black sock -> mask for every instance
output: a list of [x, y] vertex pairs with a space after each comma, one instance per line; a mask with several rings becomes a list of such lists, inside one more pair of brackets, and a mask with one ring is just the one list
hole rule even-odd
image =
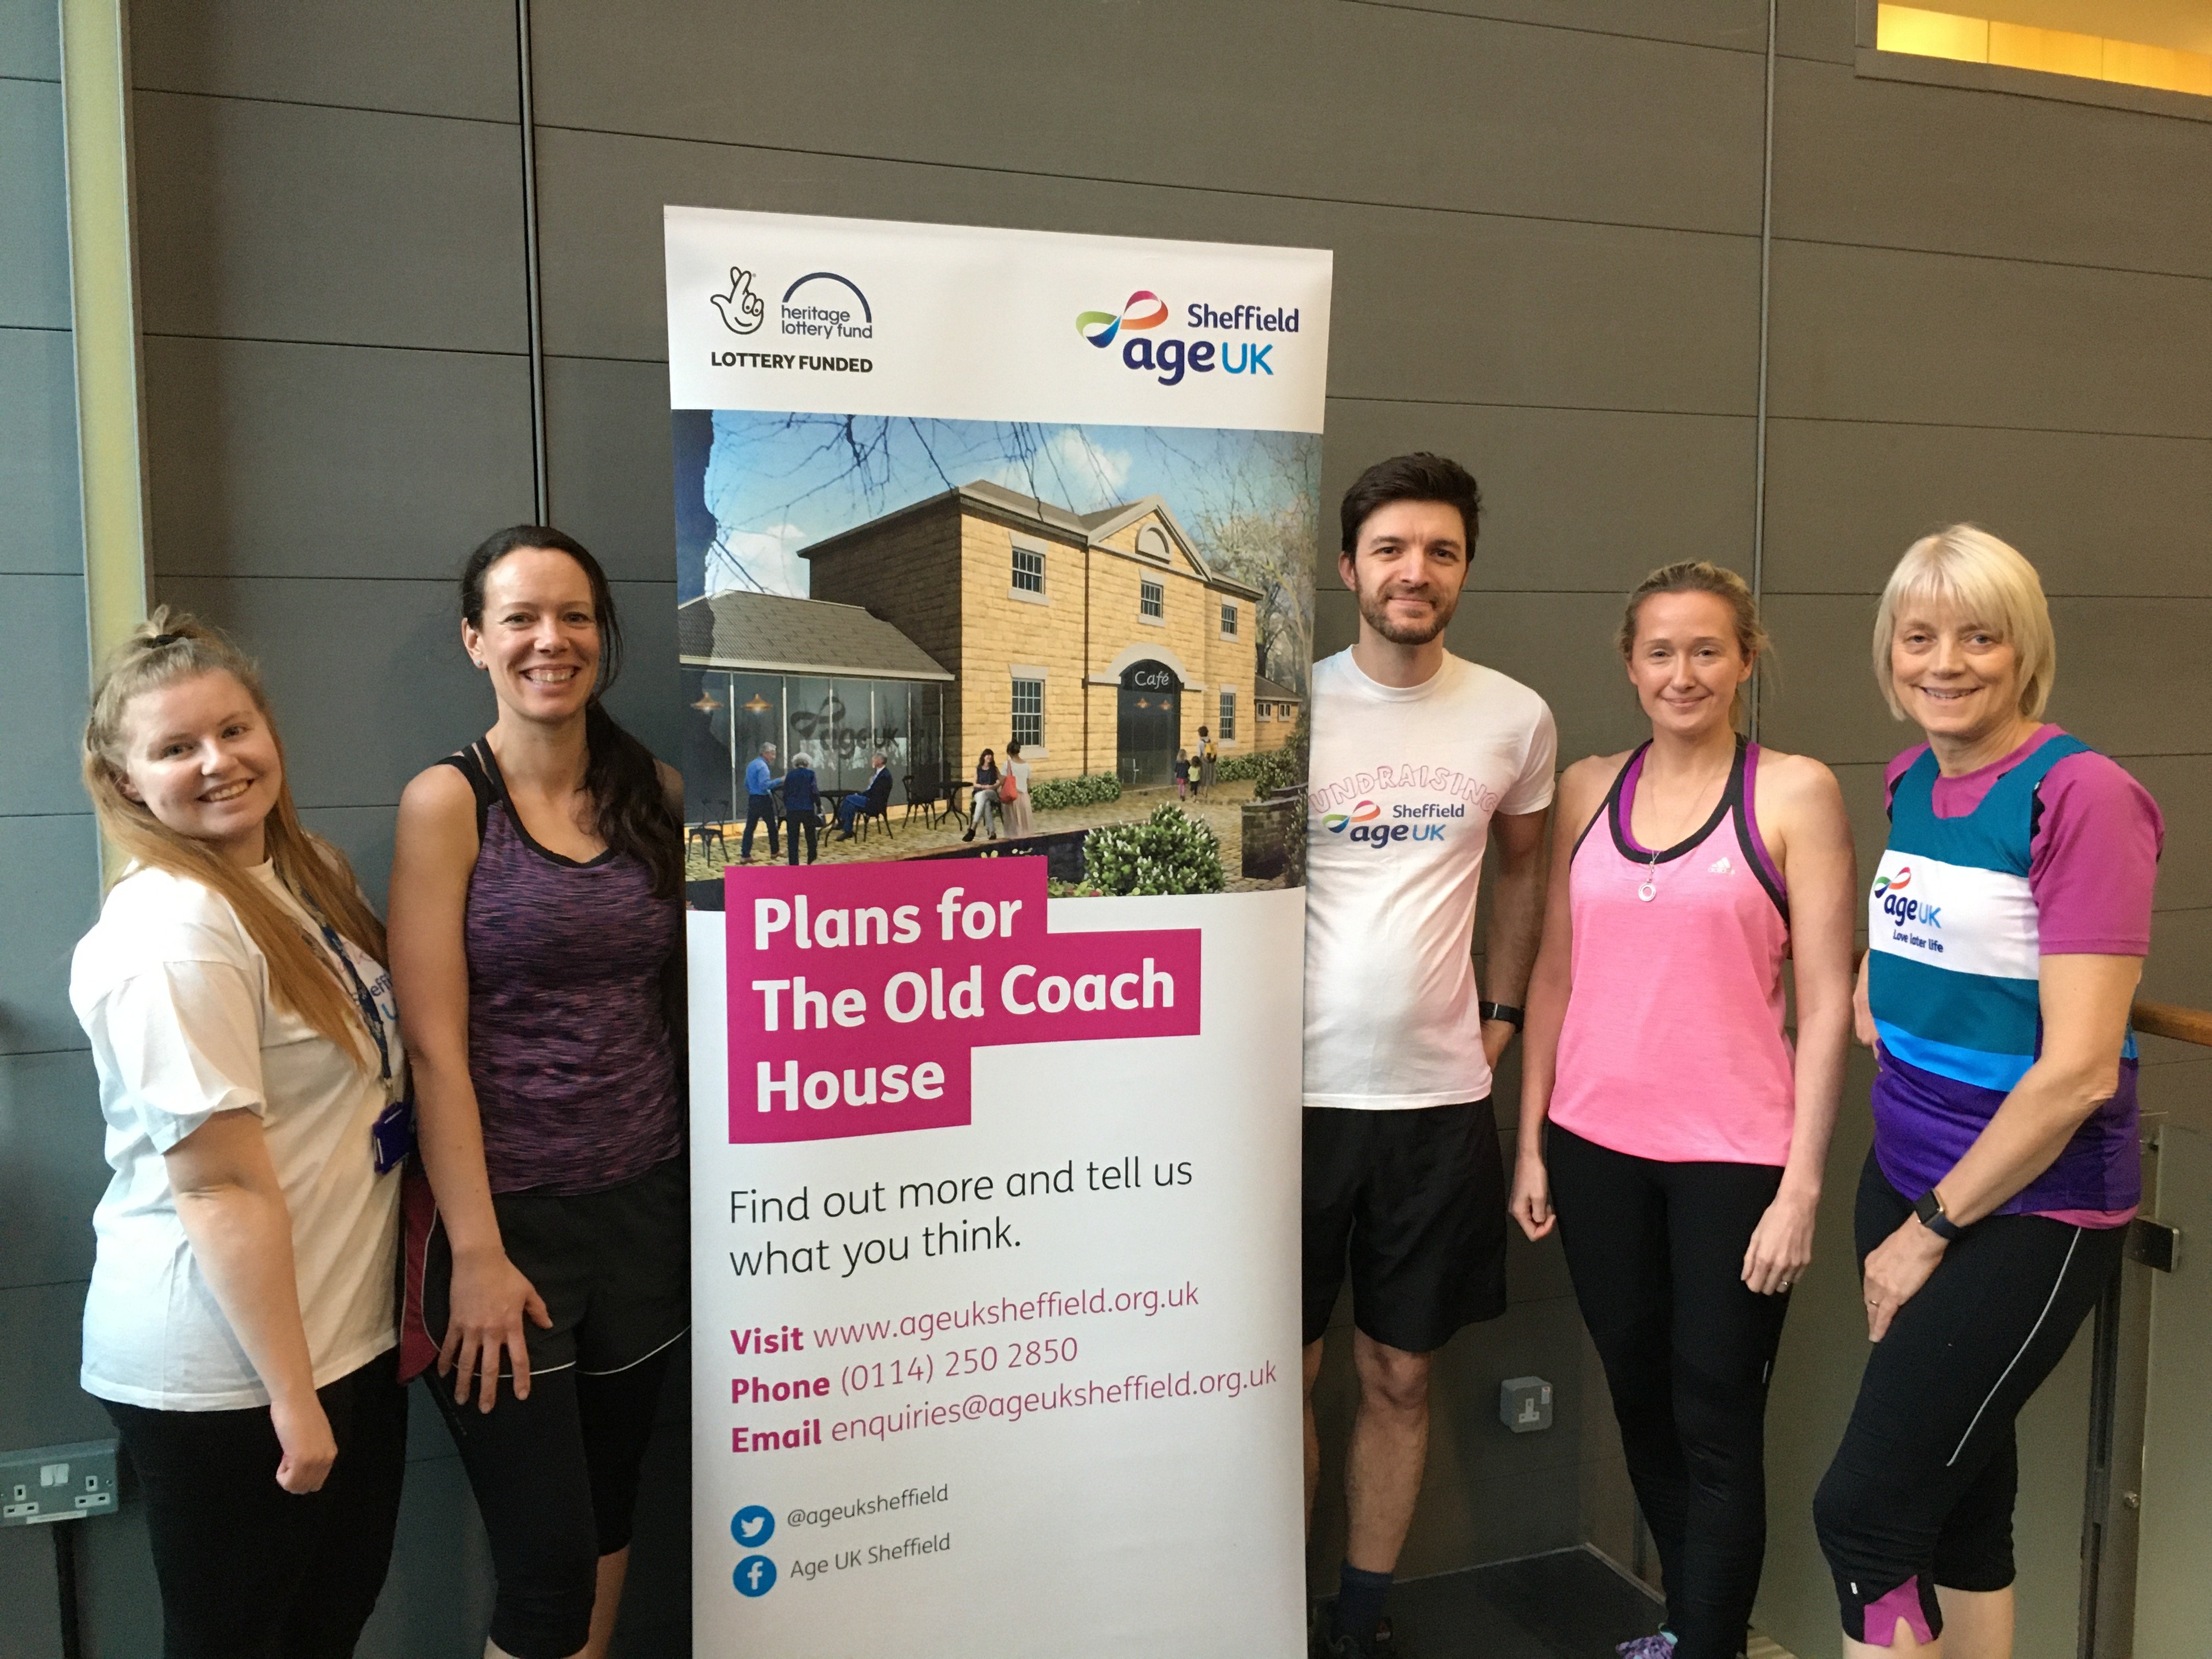
[[1342, 1565], [1339, 1593], [1334, 1611], [1334, 1626], [1336, 1635], [1352, 1637], [1364, 1644], [1372, 1640], [1381, 1622], [1385, 1599], [1393, 1579], [1390, 1572], [1373, 1572], [1357, 1568], [1346, 1561]]

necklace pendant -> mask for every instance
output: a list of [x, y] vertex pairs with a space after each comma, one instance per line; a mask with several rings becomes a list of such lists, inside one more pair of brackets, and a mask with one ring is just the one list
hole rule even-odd
[[1648, 902], [1652, 901], [1656, 896], [1656, 885], [1649, 878], [1637, 889], [1639, 900]]

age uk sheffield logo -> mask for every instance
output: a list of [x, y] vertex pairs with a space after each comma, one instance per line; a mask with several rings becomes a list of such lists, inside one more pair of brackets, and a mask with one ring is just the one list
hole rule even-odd
[[[1122, 364], [1133, 371], [1152, 374], [1162, 386], [1183, 384], [1187, 374], [1274, 374], [1268, 357], [1279, 341], [1219, 340], [1152, 335], [1170, 319], [1170, 307], [1157, 292], [1141, 288], [1132, 292], [1119, 312], [1083, 311], [1076, 318], [1077, 331], [1091, 346], [1105, 351], [1121, 339]], [[1299, 329], [1299, 309], [1242, 302], [1218, 307], [1200, 301], [1183, 306], [1186, 325], [1192, 329], [1294, 335]]]

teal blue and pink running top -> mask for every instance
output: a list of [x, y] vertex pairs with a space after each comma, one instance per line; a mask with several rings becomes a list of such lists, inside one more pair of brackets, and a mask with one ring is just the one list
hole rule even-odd
[[[1899, 757], [1887, 769], [1891, 832], [1869, 896], [1869, 1004], [1880, 1038], [1873, 1103], [1876, 1156], [1884, 1176], [1901, 1194], [1915, 1199], [1951, 1171], [2040, 1053], [2039, 958], [2048, 954], [2147, 955], [2153, 892], [2164, 826], [2154, 799], [2124, 769], [2051, 724], [1990, 767], [1946, 779], [1924, 744]], [[2081, 1125], [2051, 1166], [1997, 1212], [2045, 1215], [2087, 1227], [2124, 1224], [2140, 1201], [2136, 1049], [2131, 1032], [2124, 1043], [2118, 1091]]]

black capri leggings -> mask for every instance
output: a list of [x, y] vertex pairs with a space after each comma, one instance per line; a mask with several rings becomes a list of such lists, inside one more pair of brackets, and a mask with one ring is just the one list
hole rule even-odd
[[1789, 1297], [1755, 1294], [1741, 1279], [1750, 1237], [1779, 1188], [1781, 1168], [1716, 1162], [1665, 1163], [1619, 1153], [1553, 1124], [1548, 1131], [1547, 1163], [1560, 1233], [1580, 1309], [1604, 1366], [1633, 1487], [1659, 1553], [1676, 1659], [1735, 1659], [1743, 1648], [1759, 1580], [1765, 1536], [1763, 1413]]
[[[1926, 1285], [1902, 1307], [1869, 1357], [1848, 1429], [1814, 1498], [1815, 1527], [1836, 1582], [1844, 1633], [1877, 1648], [1893, 1644], [1899, 1620], [1923, 1645], [1942, 1632], [1936, 1585], [1966, 1591], [1999, 1591], [2013, 1583], [2012, 1516], [2018, 1483], [2014, 1418], [2060, 1360], [2122, 1259], [2125, 1228], [2085, 1228], [2034, 1215], [1998, 1216], [1978, 1222], [1952, 1243]], [[1857, 1191], [1855, 1232], [1860, 1261], [1914, 1213], [1911, 1202], [1887, 1182], [1870, 1152]]]
[[339, 1452], [323, 1487], [312, 1494], [288, 1493], [275, 1482], [282, 1452], [267, 1407], [202, 1412], [161, 1410], [102, 1401], [115, 1424], [143, 1496], [162, 1607], [165, 1659], [349, 1659], [385, 1581], [392, 1546], [404, 1467], [407, 1404], [393, 1350], [318, 1391]]

